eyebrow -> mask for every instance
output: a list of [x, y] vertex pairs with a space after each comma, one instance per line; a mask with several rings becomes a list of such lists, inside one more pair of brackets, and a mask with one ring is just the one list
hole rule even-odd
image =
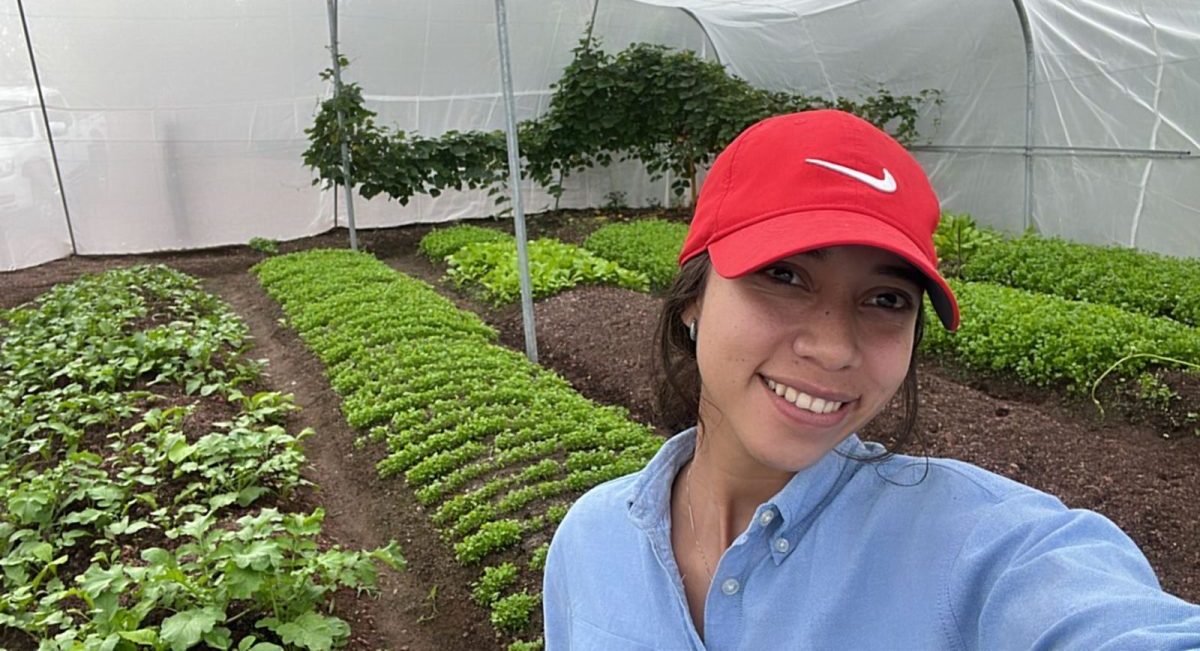
[[890, 277], [906, 280], [920, 287], [925, 288], [930, 283], [925, 275], [909, 265], [879, 265], [874, 268], [873, 273]]
[[[905, 280], [924, 289], [929, 286], [930, 280], [921, 272], [910, 265], [879, 264], [871, 271], [876, 274]], [[828, 249], [816, 249], [798, 253], [799, 256], [819, 261], [827, 258], [829, 253]]]

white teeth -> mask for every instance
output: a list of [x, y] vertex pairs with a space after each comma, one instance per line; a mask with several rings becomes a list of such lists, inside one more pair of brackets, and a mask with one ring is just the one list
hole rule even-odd
[[767, 383], [768, 387], [778, 395], [800, 408], [819, 414], [827, 414], [838, 410], [845, 403], [834, 401], [827, 401], [810, 395], [769, 379]]

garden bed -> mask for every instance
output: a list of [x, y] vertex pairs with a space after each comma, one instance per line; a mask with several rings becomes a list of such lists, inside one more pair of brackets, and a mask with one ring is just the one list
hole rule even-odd
[[[318, 486], [311, 499], [326, 508], [325, 535], [347, 548], [372, 548], [396, 537], [409, 564], [408, 572], [384, 578], [380, 600], [357, 600], [347, 616], [356, 631], [349, 648], [476, 649], [498, 647], [485, 610], [471, 602], [469, 584], [477, 575], [455, 563], [453, 549], [441, 540], [403, 479], [377, 480], [374, 465], [386, 455], [382, 445], [354, 448], [356, 433], [346, 423], [321, 364], [282, 320], [283, 313], [259, 286], [249, 268], [264, 257], [240, 246], [199, 252], [106, 258], [74, 258], [0, 276], [0, 308], [13, 307], [83, 273], [148, 262], [163, 263], [201, 278], [207, 290], [221, 296], [246, 321], [257, 343], [250, 355], [270, 359], [267, 388], [293, 393], [302, 410], [289, 416], [289, 427], [313, 427], [318, 433], [304, 443], [311, 466], [304, 475]], [[1200, 439], [1159, 422], [1136, 423], [1126, 416], [1136, 411], [1111, 410], [1108, 420], [1096, 419], [1092, 405], [1054, 390], [1030, 389], [1001, 376], [985, 376], [948, 365], [922, 364], [922, 422], [929, 454], [961, 458], [1057, 495], [1070, 506], [1096, 509], [1118, 523], [1143, 548], [1167, 590], [1191, 601], [1200, 601], [1200, 485], [1193, 477], [1200, 458]], [[640, 292], [597, 287], [572, 290], [537, 303], [541, 363], [562, 373], [581, 393], [602, 403], [624, 405], [636, 419], [653, 426], [649, 387], [643, 379], [649, 358], [649, 333], [657, 314], [658, 299]], [[431, 283], [459, 306], [476, 312], [499, 331], [502, 344], [523, 351], [519, 308], [484, 306], [440, 280], [444, 270], [419, 256], [416, 244], [429, 226], [361, 232], [360, 242], [395, 269]], [[579, 245], [596, 224], [589, 212], [567, 212], [531, 217], [531, 237], [549, 235]], [[344, 230], [281, 245], [283, 252], [319, 247], [345, 247]], [[1200, 386], [1181, 397], [1199, 404]]]

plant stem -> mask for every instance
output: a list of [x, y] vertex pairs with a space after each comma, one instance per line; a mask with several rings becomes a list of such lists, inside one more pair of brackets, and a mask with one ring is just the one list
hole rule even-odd
[[1120, 365], [1129, 360], [1140, 357], [1145, 357], [1158, 360], [1190, 367], [1200, 369], [1200, 364], [1190, 362], [1160, 355], [1152, 353], [1133, 353], [1122, 358], [1115, 362], [1098, 377], [1092, 386], [1090, 394], [1092, 400], [1103, 418], [1104, 410], [1100, 402], [1096, 396], [1096, 392], [1101, 382], [1114, 370]]

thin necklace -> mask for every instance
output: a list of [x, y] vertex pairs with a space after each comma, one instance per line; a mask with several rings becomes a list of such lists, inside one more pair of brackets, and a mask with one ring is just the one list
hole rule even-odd
[[693, 542], [702, 559], [710, 581], [713, 579], [714, 572], [707, 556], [699, 542], [694, 519], [691, 494], [692, 470], [695, 462], [694, 459], [689, 464], [686, 476], [686, 495], [689, 519], [693, 536]]

